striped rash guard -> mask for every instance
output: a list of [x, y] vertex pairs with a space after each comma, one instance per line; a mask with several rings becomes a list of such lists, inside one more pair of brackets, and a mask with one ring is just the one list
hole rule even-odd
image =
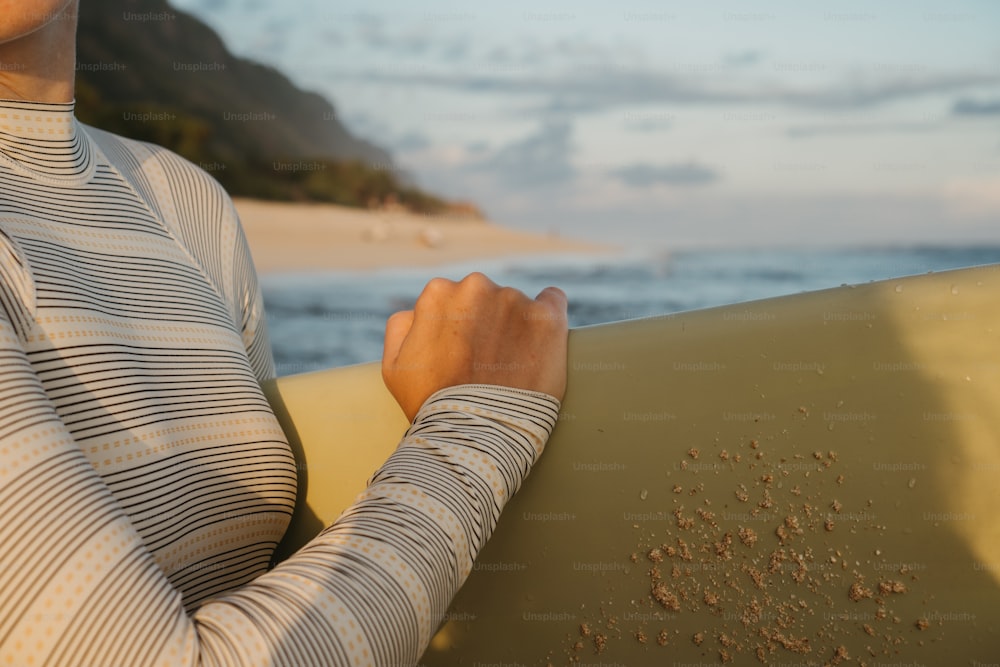
[[426, 402], [394, 453], [340, 519], [292, 557], [269, 570], [271, 556], [289, 521], [296, 493], [296, 467], [287, 442], [258, 384], [274, 373], [257, 279], [233, 206], [221, 188], [202, 171], [168, 151], [83, 126], [73, 116], [73, 105], [3, 101], [0, 109], [0, 667], [67, 665], [140, 667], [147, 665], [409, 665], [417, 661], [509, 499], [538, 457], [556, 420], [559, 403], [545, 394], [487, 386], [462, 386], [438, 392]]

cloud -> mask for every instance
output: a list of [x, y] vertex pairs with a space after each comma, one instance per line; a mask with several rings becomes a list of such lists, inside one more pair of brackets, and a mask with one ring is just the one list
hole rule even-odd
[[406, 84], [449, 89], [461, 92], [490, 93], [529, 97], [537, 99], [537, 110], [569, 112], [595, 112], [642, 105], [780, 105], [797, 108], [828, 110], [855, 110], [932, 95], [952, 93], [970, 88], [1000, 83], [1000, 74], [956, 71], [903, 76], [891, 75], [865, 78], [847, 77], [808, 87], [797, 84], [755, 80], [746, 75], [705, 77], [696, 72], [676, 72], [619, 65], [606, 61], [573, 66], [553, 74], [537, 74], [537, 68], [498, 74], [490, 71], [461, 70], [401, 72], [372, 69], [338, 72], [337, 76], [362, 80], [369, 84]]
[[489, 145], [483, 141], [476, 141], [470, 143], [465, 146], [465, 150], [470, 154], [474, 155], [483, 154], [489, 149]]
[[1000, 177], [990, 176], [963, 178], [949, 184], [945, 191], [945, 195], [956, 210], [964, 213], [997, 215], [1000, 211]]
[[639, 163], [612, 170], [608, 173], [628, 186], [639, 188], [645, 188], [659, 185], [682, 186], [697, 186], [710, 184], [716, 182], [719, 178], [718, 172], [710, 168], [692, 162], [661, 165], [652, 165], [645, 163]]
[[574, 149], [572, 141], [573, 128], [567, 121], [546, 121], [534, 133], [504, 146], [488, 157], [475, 163], [474, 169], [493, 173], [505, 185], [523, 187], [541, 187], [562, 184], [574, 179], [577, 173], [570, 160]]
[[427, 30], [416, 26], [405, 32], [390, 30], [388, 21], [385, 15], [368, 12], [357, 12], [346, 16], [354, 24], [349, 32], [360, 40], [365, 46], [374, 51], [384, 51], [399, 55], [416, 56], [424, 54], [431, 45], [431, 40]]
[[592, 40], [576, 36], [559, 39], [551, 45], [550, 56], [561, 58], [569, 62], [606, 62], [612, 59], [614, 55], [606, 46]]
[[404, 24], [389, 21], [387, 15], [368, 12], [362, 12], [346, 15], [353, 24], [345, 33], [356, 38], [368, 49], [410, 59], [436, 55], [447, 63], [462, 62], [467, 58], [474, 41], [462, 31], [471, 14], [460, 12], [437, 12], [429, 11], [418, 15], [414, 20]]
[[470, 44], [467, 40], [461, 39], [453, 39], [443, 46], [441, 55], [444, 60], [448, 62], [455, 61], [461, 61], [469, 55]]
[[746, 50], [727, 54], [724, 58], [724, 64], [735, 67], [753, 65], [761, 61], [763, 55], [760, 51], [752, 50]]
[[197, 6], [200, 9], [209, 12], [225, 10], [229, 7], [229, 0], [200, 0]]
[[262, 29], [256, 34], [251, 47], [257, 55], [265, 53], [273, 55], [284, 53], [292, 42], [295, 25], [289, 17], [271, 17], [262, 25]]
[[956, 245], [966, 243], [1000, 244], [1000, 226], [996, 225], [996, 210], [959, 209], [954, 202], [937, 193], [845, 195], [812, 195], [790, 192], [771, 195], [737, 195], [720, 191], [709, 196], [667, 198], [671, 192], [637, 192], [627, 200], [606, 205], [573, 197], [532, 198], [528, 206], [518, 208], [509, 203], [510, 197], [483, 202], [495, 219], [515, 222], [519, 228], [539, 230], [551, 227], [554, 221], [560, 221], [560, 230], [573, 237], [598, 239], [631, 249], [653, 251], [660, 247], [677, 249], [689, 246], [771, 247], [786, 244], [838, 247], [849, 245], [875, 244], [893, 247], [922, 244]]
[[1000, 99], [988, 100], [979, 100], [968, 98], [962, 98], [955, 102], [952, 110], [954, 114], [961, 115], [1000, 115]]
[[676, 116], [672, 112], [664, 111], [649, 110], [647, 111], [631, 111], [624, 114], [624, 129], [634, 132], [645, 133], [665, 131], [672, 128]]
[[920, 133], [933, 131], [941, 129], [943, 123], [927, 121], [928, 122], [854, 122], [805, 124], [790, 126], [785, 131], [786, 135], [792, 138], [808, 138], [824, 136], [857, 135], [879, 135], [905, 133]]
[[491, 50], [484, 55], [487, 62], [491, 63], [506, 64], [512, 60], [512, 55], [507, 46], [501, 45], [497, 45], [490, 49]]
[[422, 150], [432, 146], [428, 136], [418, 131], [410, 131], [396, 138], [391, 141], [393, 149], [403, 152], [413, 152]]

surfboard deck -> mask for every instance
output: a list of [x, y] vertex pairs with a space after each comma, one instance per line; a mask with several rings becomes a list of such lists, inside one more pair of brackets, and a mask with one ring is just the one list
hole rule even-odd
[[[558, 425], [542, 458], [511, 502], [420, 664], [430, 665], [697, 664], [988, 664], [1000, 655], [1000, 278], [1000, 266], [987, 266], [833, 289], [574, 330], [570, 334], [569, 385]], [[300, 459], [301, 500], [283, 549], [287, 554], [337, 517], [394, 448], [408, 423], [383, 386], [377, 364], [279, 378], [266, 389]]]

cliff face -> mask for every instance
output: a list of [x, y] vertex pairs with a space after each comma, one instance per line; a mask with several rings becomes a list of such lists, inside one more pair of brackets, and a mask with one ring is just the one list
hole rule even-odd
[[172, 7], [167, 0], [81, 0], [78, 40], [77, 113], [84, 121], [124, 135], [163, 144], [198, 162], [233, 169], [251, 162], [262, 164], [275, 160], [313, 159], [360, 162], [375, 170], [391, 171], [391, 157], [381, 148], [351, 135], [338, 120], [334, 107], [321, 96], [299, 89], [279, 71], [232, 55], [215, 32], [195, 18]]

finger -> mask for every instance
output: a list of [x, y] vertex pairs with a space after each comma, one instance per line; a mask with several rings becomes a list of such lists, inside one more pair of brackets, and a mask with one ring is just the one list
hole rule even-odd
[[419, 302], [427, 297], [435, 295], [443, 291], [450, 291], [457, 284], [453, 281], [442, 277], [436, 277], [431, 279], [426, 283], [417, 300]]
[[561, 314], [566, 314], [568, 309], [568, 298], [564, 291], [557, 287], [550, 286], [542, 290], [538, 295], [535, 300], [540, 303], [548, 304]]
[[500, 287], [497, 284], [487, 276], [480, 272], [472, 272], [463, 278], [460, 284], [473, 286], [481, 289], [494, 290]]
[[414, 314], [411, 310], [397, 312], [390, 316], [386, 324], [382, 362], [383, 373], [393, 365], [396, 361], [403, 343], [412, 326]]

